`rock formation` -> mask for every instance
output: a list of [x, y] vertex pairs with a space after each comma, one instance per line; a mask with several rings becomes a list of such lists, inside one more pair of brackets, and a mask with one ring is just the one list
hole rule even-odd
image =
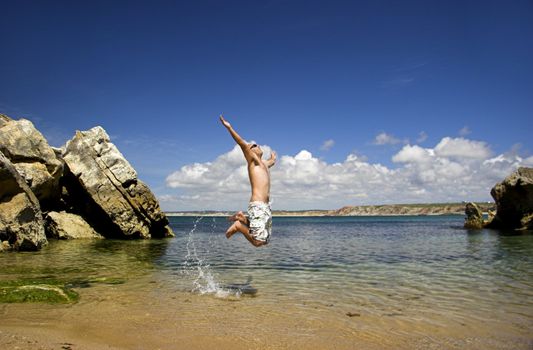
[[127, 238], [173, 237], [166, 217], [162, 212], [156, 199], [147, 186], [137, 178], [136, 172], [113, 144], [102, 127], [96, 127], [88, 131], [79, 132], [62, 148], [52, 148], [30, 121], [24, 119], [14, 120], [0, 113], [0, 251], [11, 250], [37, 250], [47, 243], [46, 234], [50, 238], [68, 239], [75, 238], [102, 238], [101, 233], [106, 237]]
[[57, 158], [55, 153], [41, 133], [38, 131], [30, 121], [23, 119], [16, 121], [0, 113], [0, 151], [11, 161], [18, 172], [25, 180], [39, 201], [43, 209], [53, 206], [55, 201], [59, 198], [58, 184], [63, 171], [62, 162]]
[[65, 187], [70, 197], [82, 202], [80, 205], [73, 204], [87, 220], [91, 224], [101, 233], [109, 237], [132, 238], [167, 237], [172, 235], [167, 219], [160, 209], [158, 202], [147, 186], [137, 178], [136, 172], [110, 140], [104, 129], [100, 127], [95, 127], [87, 131], [77, 131], [75, 137], [65, 144], [63, 156], [67, 169], [66, 174]]
[[484, 225], [483, 216], [482, 212], [476, 204], [472, 202], [466, 204], [465, 211], [466, 216], [464, 226], [464, 228], [471, 229], [481, 229]]
[[489, 225], [489, 227], [511, 229], [533, 229], [533, 168], [529, 168], [521, 167], [492, 188], [491, 194], [495, 201], [497, 209], [495, 217]]
[[14, 165], [0, 151], [0, 242], [2, 246], [1, 250], [11, 249], [20, 250], [37, 250], [47, 243], [39, 203], [35, 196], [24, 180], [17, 171]]
[[99, 239], [104, 237], [99, 234], [81, 217], [75, 214], [63, 212], [48, 212], [45, 218], [45, 224], [46, 232], [49, 238], [64, 239], [80, 239], [87, 238], [92, 239], [96, 238]]

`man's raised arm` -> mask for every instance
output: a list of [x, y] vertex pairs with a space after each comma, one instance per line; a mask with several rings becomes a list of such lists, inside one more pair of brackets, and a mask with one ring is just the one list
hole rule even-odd
[[241, 148], [245, 158], [249, 162], [253, 160], [257, 163], [258, 162], [260, 162], [260, 160], [257, 156], [257, 155], [250, 151], [250, 148], [249, 148], [247, 143], [242, 138], [232, 127], [230, 123], [224, 119], [223, 115], [220, 115], [220, 120], [229, 132], [235, 141]]
[[242, 148], [244, 148], [248, 145], [247, 144], [238, 133], [234, 130], [229, 122], [224, 119], [223, 115], [220, 115], [220, 120], [229, 132], [238, 145]]

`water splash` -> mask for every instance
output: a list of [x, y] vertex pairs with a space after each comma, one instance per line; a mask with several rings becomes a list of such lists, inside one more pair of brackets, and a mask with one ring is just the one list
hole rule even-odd
[[[202, 294], [212, 294], [216, 297], [222, 298], [235, 297], [240, 297], [242, 291], [232, 288], [228, 289], [221, 286], [219, 282], [217, 282], [212, 272], [209, 264], [206, 258], [201, 257], [198, 251], [194, 237], [194, 233], [204, 217], [198, 217], [194, 222], [193, 227], [189, 232], [186, 248], [187, 252], [182, 267], [182, 271], [185, 275], [194, 277], [192, 292]], [[211, 226], [212, 234], [217, 226], [214, 217]], [[209, 256], [209, 249], [206, 250], [205, 255]], [[211, 245], [211, 238], [209, 238], [209, 242]]]

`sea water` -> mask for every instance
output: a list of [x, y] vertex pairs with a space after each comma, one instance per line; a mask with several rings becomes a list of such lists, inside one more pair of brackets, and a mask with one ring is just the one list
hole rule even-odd
[[[464, 308], [466, 303], [476, 304], [476, 308], [488, 308], [495, 303], [501, 306], [522, 300], [525, 306], [531, 307], [533, 292], [533, 236], [526, 234], [513, 235], [495, 230], [463, 230], [461, 217], [455, 216], [413, 217], [310, 217], [276, 218], [271, 244], [261, 248], [254, 248], [238, 234], [228, 241], [223, 234], [228, 224], [223, 218], [203, 218], [171, 217], [171, 224], [177, 235], [156, 263], [158, 268], [175, 274], [178, 284], [185, 290], [216, 293], [218, 286], [237, 284], [258, 286], [258, 291], [285, 294], [292, 292], [321, 299], [333, 294], [338, 298], [369, 298], [369, 292], [384, 305], [397, 298], [404, 299], [442, 298], [441, 307], [447, 306], [451, 310]], [[192, 282], [186, 277], [195, 277]]]
[[[123, 280], [122, 285], [88, 284], [98, 290], [98, 298], [132, 295], [131, 304], [143, 295], [160, 302], [159, 313], [167, 318], [189, 319], [191, 323], [182, 322], [181, 327], [197, 325], [199, 314], [209, 307], [210, 320], [226, 322], [229, 312], [242, 312], [237, 315], [253, 323], [263, 319], [269, 329], [280, 323], [280, 333], [292, 325], [297, 336], [311, 339], [318, 329], [333, 327], [333, 331], [322, 335], [322, 339], [348, 340], [362, 334], [372, 343], [376, 338], [383, 347], [386, 337], [427, 340], [428, 334], [440, 334], [441, 339], [467, 339], [470, 333], [489, 338], [492, 342], [482, 342], [479, 348], [526, 348], [532, 345], [530, 333], [533, 328], [533, 235], [491, 230], [466, 230], [462, 228], [463, 218], [459, 216], [419, 216], [415, 217], [274, 217], [271, 243], [256, 249], [237, 233], [229, 240], [223, 235], [229, 223], [222, 217], [170, 217], [170, 224], [176, 235], [174, 239], [139, 241], [118, 241], [112, 240], [53, 242], [39, 252], [0, 254], [0, 279], [32, 278], [98, 281]], [[78, 307], [91, 303], [91, 308], [99, 304], [89, 290], [80, 290], [81, 299]], [[171, 299], [191, 301], [180, 305], [170, 314], [165, 313]], [[146, 311], [159, 308], [152, 302]], [[392, 339], [389, 348], [398, 345]], [[429, 343], [419, 343], [421, 349]], [[461, 347], [471, 343], [456, 343]], [[224, 327], [226, 334], [233, 331]]]

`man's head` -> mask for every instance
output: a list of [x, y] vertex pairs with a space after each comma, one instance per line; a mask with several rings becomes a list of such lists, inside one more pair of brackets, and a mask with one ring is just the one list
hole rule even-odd
[[263, 153], [263, 152], [259, 145], [258, 145], [254, 143], [249, 143], [251, 144], [248, 144], [249, 149], [254, 153], [260, 158], [262, 157]]

